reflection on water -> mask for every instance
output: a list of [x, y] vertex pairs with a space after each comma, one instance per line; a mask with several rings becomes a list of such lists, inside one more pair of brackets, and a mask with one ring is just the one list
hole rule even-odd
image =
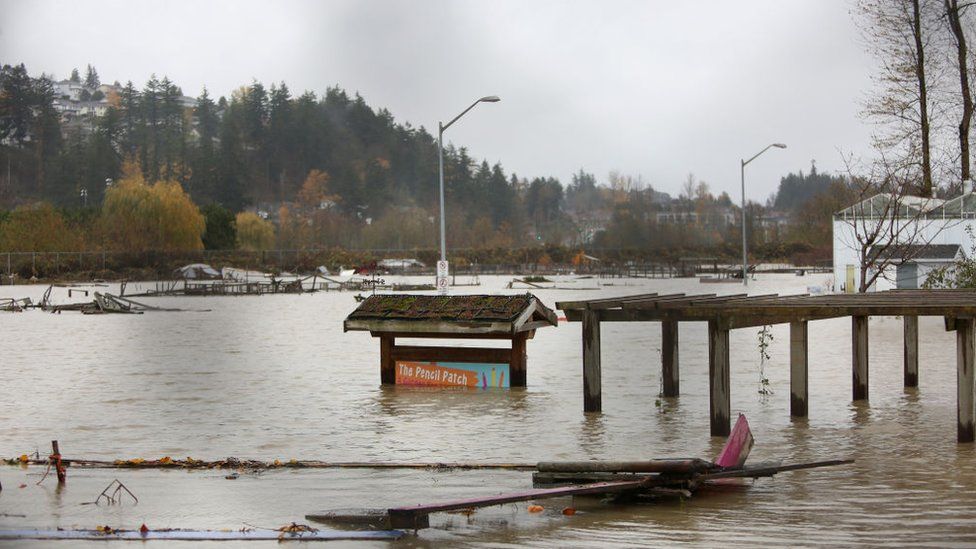
[[[660, 398], [660, 326], [653, 323], [611, 323], [603, 326], [603, 414], [582, 414], [580, 324], [540, 330], [528, 346], [528, 388], [507, 390], [459, 390], [379, 386], [379, 344], [366, 333], [342, 333], [341, 321], [356, 305], [350, 292], [251, 297], [154, 299], [161, 306], [213, 309], [211, 313], [160, 313], [140, 315], [0, 314], [0, 457], [46, 449], [57, 438], [66, 455], [108, 459], [138, 457], [321, 459], [336, 461], [486, 461], [529, 462], [566, 459], [645, 459], [653, 457], [715, 457], [724, 441], [708, 436], [707, 326], [699, 322], [680, 325], [681, 397]], [[901, 318], [870, 319], [870, 402], [851, 402], [850, 319], [810, 322], [809, 419], [789, 418], [788, 325], [775, 326], [766, 370], [774, 395], [764, 399], [758, 395], [759, 361], [755, 328], [731, 332], [732, 412], [747, 414], [757, 439], [752, 460], [800, 461], [852, 457], [858, 462], [849, 467], [796, 472], [712, 492], [692, 500], [613, 508], [593, 498], [550, 502], [541, 515], [529, 515], [521, 505], [482, 510], [472, 516], [444, 515], [406, 545], [536, 546], [805, 545], [944, 545], [976, 543], [976, 448], [955, 443], [955, 340], [938, 319], [920, 320], [920, 388], [902, 388]], [[277, 526], [317, 509], [392, 505], [526, 489], [532, 483], [528, 473], [509, 471], [275, 471], [227, 482], [219, 472], [72, 470], [63, 493], [47, 483], [35, 488], [41, 471], [0, 468], [0, 527], [90, 525], [235, 528], [243, 522]], [[697, 280], [619, 281], [600, 292], [537, 291], [544, 302], [649, 292], [740, 292], [740, 285], [701, 288]], [[117, 476], [139, 495], [140, 505], [126, 509], [82, 506]], [[764, 276], [748, 288], [751, 293], [800, 293], [820, 279], [790, 276]], [[1, 287], [0, 297], [39, 297], [44, 287]], [[482, 277], [482, 291], [502, 292], [508, 277]], [[572, 504], [581, 512], [566, 518], [558, 510]]]

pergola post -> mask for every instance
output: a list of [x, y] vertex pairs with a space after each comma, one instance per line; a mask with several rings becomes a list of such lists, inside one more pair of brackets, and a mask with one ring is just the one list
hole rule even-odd
[[904, 337], [903, 341], [904, 349], [904, 387], [918, 387], [918, 317], [913, 315], [906, 315], [903, 317], [904, 329]]
[[662, 364], [663, 396], [668, 397], [675, 397], [679, 395], [679, 340], [678, 321], [672, 320], [665, 320], [661, 322], [662, 332]]
[[790, 408], [791, 417], [808, 417], [808, 321], [795, 321], [790, 323], [790, 385], [791, 389]]
[[527, 333], [519, 333], [513, 336], [510, 363], [510, 387], [524, 387], [527, 385], [526, 378], [526, 373], [527, 353], [526, 349]]
[[395, 344], [395, 338], [388, 335], [380, 335], [380, 356], [381, 384], [386, 385], [394, 385], [396, 381], [395, 362], [393, 358], [393, 348]]
[[727, 436], [730, 432], [730, 372], [729, 329], [720, 327], [717, 321], [708, 321], [709, 341], [709, 382], [710, 404], [710, 431], [712, 436]]
[[852, 317], [852, 345], [853, 373], [852, 377], [853, 387], [853, 400], [868, 400], [868, 375], [869, 371], [868, 362], [868, 316], [858, 315]]
[[969, 318], [965, 319], [956, 319], [955, 323], [957, 348], [957, 442], [974, 442], [974, 425], [976, 425], [976, 410], [974, 410], [974, 355], [976, 351], [974, 347], [974, 319]]
[[600, 319], [598, 311], [587, 308], [582, 313], [583, 378], [584, 402], [584, 412], [600, 412], [602, 408], [601, 383]]

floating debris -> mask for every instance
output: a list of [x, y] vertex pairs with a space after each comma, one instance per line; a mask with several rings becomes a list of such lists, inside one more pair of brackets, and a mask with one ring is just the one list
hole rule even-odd
[[24, 310], [33, 306], [31, 298], [28, 297], [19, 299], [9, 298], [0, 298], [0, 311], [11, 312], [23, 312]]
[[[499, 469], [533, 471], [537, 469], [537, 463], [469, 462], [336, 462], [317, 460], [299, 460], [293, 459], [286, 461], [276, 459], [270, 462], [230, 457], [222, 460], [210, 461], [195, 459], [191, 457], [181, 460], [167, 456], [159, 459], [149, 460], [141, 458], [106, 460], [62, 458], [63, 463], [71, 467], [86, 468], [159, 469], [164, 468], [181, 469], [220, 469], [253, 470], [284, 468], [306, 468], [325, 469], [329, 468], [376, 469], [431, 469], [440, 470], [463, 469], [467, 470], [486, 469]], [[7, 465], [46, 465], [48, 460], [32, 459], [25, 455], [0, 461]]]
[[[382, 509], [366, 509], [361, 512], [362, 523], [375, 524], [379, 520], [388, 521], [389, 527], [417, 529], [429, 527], [429, 514], [435, 513], [568, 496], [585, 495], [613, 495], [612, 501], [628, 501], [645, 497], [675, 496], [690, 497], [693, 491], [710, 482], [730, 478], [756, 478], [775, 475], [780, 472], [846, 464], [854, 460], [836, 460], [784, 465], [764, 465], [749, 467], [743, 465], [754, 443], [746, 418], [740, 415], [725, 446], [714, 463], [699, 459], [655, 460], [632, 462], [613, 462], [603, 461], [538, 463], [538, 471], [533, 478], [535, 485], [549, 485], [544, 488], [457, 500]], [[329, 510], [305, 515], [308, 520], [331, 523], [336, 521], [337, 514], [345, 524], [357, 522], [355, 513], [345, 510], [340, 514]], [[531, 513], [544, 512], [544, 506], [533, 504], [526, 509]], [[574, 508], [563, 509], [565, 515], [575, 515]]]
[[262, 529], [244, 528], [237, 530], [145, 529], [141, 528], [136, 530], [114, 529], [107, 526], [100, 526], [94, 529], [58, 529], [50, 530], [34, 529], [0, 530], [0, 540], [178, 540], [182, 541], [227, 540], [250, 541], [290, 541], [375, 540], [395, 540], [404, 536], [404, 532], [397, 530], [371, 531], [347, 531], [327, 529], [302, 529], [302, 525], [290, 525], [281, 529]]
[[127, 494], [132, 498], [135, 503], [138, 503], [138, 499], [119, 479], [114, 479], [99, 495], [93, 502], [88, 502], [88, 504], [93, 504], [98, 505], [103, 497], [108, 505], [122, 504], [123, 500], [123, 496]]

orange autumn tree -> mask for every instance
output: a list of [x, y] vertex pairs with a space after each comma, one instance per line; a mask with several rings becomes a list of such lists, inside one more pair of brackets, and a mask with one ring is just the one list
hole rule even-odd
[[105, 233], [112, 247], [118, 250], [133, 251], [162, 250], [167, 251], [203, 249], [202, 236], [205, 230], [205, 219], [197, 206], [184, 191], [177, 181], [158, 181], [150, 185], [144, 179], [141, 168], [136, 160], [128, 159], [123, 163], [123, 178], [106, 191], [102, 206], [101, 219]]
[[83, 248], [83, 240], [77, 231], [72, 230], [58, 211], [49, 204], [43, 203], [21, 206], [12, 211], [7, 219], [0, 221], [0, 252], [21, 252], [36, 251], [40, 252], [61, 251], [74, 251]]

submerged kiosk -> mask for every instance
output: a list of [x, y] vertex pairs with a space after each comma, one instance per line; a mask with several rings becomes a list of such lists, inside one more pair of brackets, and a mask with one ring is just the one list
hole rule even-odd
[[[344, 321], [344, 331], [368, 331], [380, 340], [380, 371], [382, 384], [395, 384], [478, 387], [524, 387], [526, 383], [526, 341], [533, 338], [537, 329], [558, 324], [556, 314], [532, 294], [512, 295], [475, 295], [453, 296], [401, 295], [372, 295], [361, 303]], [[454, 339], [491, 339], [511, 341], [511, 348], [490, 347], [400, 345], [396, 340], [405, 338]]]

